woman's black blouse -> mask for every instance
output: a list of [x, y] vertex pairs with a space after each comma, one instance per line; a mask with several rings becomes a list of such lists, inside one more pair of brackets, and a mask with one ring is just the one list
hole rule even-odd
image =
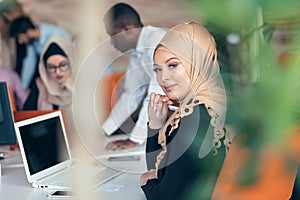
[[[148, 180], [146, 185], [142, 186], [142, 188], [148, 200], [170, 200], [193, 199], [210, 199], [215, 184], [225, 156], [225, 148], [223, 147], [219, 150], [217, 155], [215, 155], [211, 152], [205, 157], [201, 159], [199, 157], [199, 151], [209, 126], [210, 118], [205, 107], [202, 103], [201, 105], [194, 107], [194, 110], [192, 114], [181, 119], [179, 126], [170, 136], [168, 136], [169, 128], [166, 133], [167, 141], [167, 151], [165, 157], [161, 162], [161, 166], [158, 172], [158, 179]], [[157, 143], [158, 139], [158, 130], [155, 130], [148, 128], [148, 135], [146, 147], [146, 157], [148, 170], [155, 168], [156, 157], [161, 150], [161, 146]]]

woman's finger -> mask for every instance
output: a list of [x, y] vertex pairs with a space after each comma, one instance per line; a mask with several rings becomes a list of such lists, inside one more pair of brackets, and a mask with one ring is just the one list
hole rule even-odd
[[162, 101], [167, 104], [169, 105], [173, 104], [173, 102], [170, 98], [169, 100], [169, 97], [165, 96], [164, 95]]
[[161, 95], [157, 94], [156, 94], [153, 101], [154, 105], [156, 104], [156, 106], [159, 102]]
[[155, 100], [156, 93], [152, 92], [150, 95], [150, 105], [153, 106], [154, 98]]
[[164, 103], [163, 100], [164, 96], [160, 96], [159, 101], [158, 99], [157, 110], [160, 112], [162, 112], [164, 107]]

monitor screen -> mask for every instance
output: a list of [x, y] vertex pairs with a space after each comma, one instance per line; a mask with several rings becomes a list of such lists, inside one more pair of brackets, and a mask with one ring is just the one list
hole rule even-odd
[[10, 102], [8, 90], [8, 86], [7, 86], [6, 82], [0, 82], [0, 144], [5, 145], [9, 145], [16, 144], [16, 137], [14, 127], [14, 120]]

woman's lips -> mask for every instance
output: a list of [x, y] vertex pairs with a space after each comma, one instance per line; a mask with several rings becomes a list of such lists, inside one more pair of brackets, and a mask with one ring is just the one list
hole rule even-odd
[[57, 76], [56, 79], [59, 80], [63, 79], [63, 76]]
[[166, 92], [171, 92], [173, 88], [175, 85], [174, 83], [174, 85], [170, 85], [164, 86]]

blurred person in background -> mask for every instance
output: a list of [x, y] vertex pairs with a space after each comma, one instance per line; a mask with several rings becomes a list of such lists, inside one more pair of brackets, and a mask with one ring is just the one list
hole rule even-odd
[[23, 88], [28, 89], [34, 79], [34, 78], [38, 76], [37, 65], [39, 57], [45, 45], [51, 37], [60, 37], [67, 40], [71, 41], [71, 36], [62, 28], [58, 26], [52, 24], [41, 22], [34, 24], [30, 18], [26, 16], [20, 16], [12, 21], [10, 28], [9, 33], [11, 37], [15, 38], [17, 45], [16, 72], [19, 70]]
[[15, 40], [9, 36], [9, 28], [13, 20], [18, 17], [24, 15], [24, 12], [21, 5], [15, 0], [4, 0], [0, 2], [0, 21], [1, 47], [1, 51], [0, 49], [1, 55], [0, 54], [1, 62], [1, 67], [4, 68], [12, 70], [16, 70], [16, 50], [17, 48]]
[[40, 77], [36, 78], [30, 90], [30, 93], [24, 105], [24, 110], [66, 110], [67, 113], [71, 108], [72, 99], [73, 81], [77, 64], [75, 60], [74, 53], [73, 45], [70, 41], [55, 37], [49, 39], [45, 46], [44, 50], [42, 52], [38, 68]]
[[[126, 70], [124, 85], [124, 90], [110, 114], [103, 124], [102, 127], [106, 135], [109, 136], [120, 133], [125, 133], [129, 134], [129, 139], [113, 141], [107, 145], [107, 149], [111, 150], [132, 148], [139, 144], [143, 144], [145, 141], [147, 133], [147, 120], [148, 122], [147, 110], [148, 102], [143, 101], [146, 95], [149, 98], [151, 91], [159, 93], [162, 92], [156, 81], [154, 72], [152, 71], [153, 61], [153, 53], [154, 49], [165, 33], [163, 29], [150, 26], [144, 26], [137, 11], [129, 5], [124, 3], [118, 3], [108, 10], [104, 17], [104, 21], [107, 34], [111, 36], [111, 44], [118, 50], [124, 53], [130, 51], [129, 65]], [[138, 117], [133, 117], [134, 115], [138, 115]]]
[[22, 110], [23, 108], [23, 104], [24, 104], [27, 97], [27, 93], [26, 92], [22, 87], [20, 79], [18, 75], [15, 71], [7, 69], [1, 68], [0, 69], [0, 81], [6, 81], [9, 86], [14, 94], [15, 99], [16, 101], [16, 105], [18, 110]]

